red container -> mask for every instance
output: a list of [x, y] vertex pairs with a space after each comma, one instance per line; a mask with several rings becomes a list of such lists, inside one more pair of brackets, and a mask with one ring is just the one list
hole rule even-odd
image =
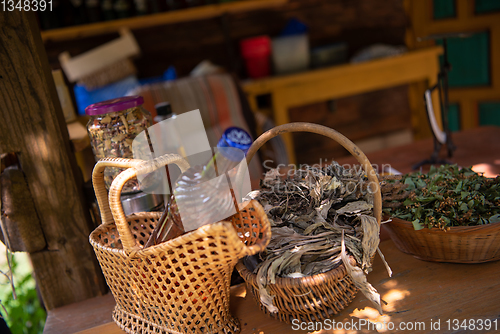
[[240, 42], [241, 53], [245, 61], [248, 75], [252, 78], [258, 78], [268, 76], [270, 73], [270, 64], [271, 42], [269, 36], [259, 36], [256, 37], [245, 39]]

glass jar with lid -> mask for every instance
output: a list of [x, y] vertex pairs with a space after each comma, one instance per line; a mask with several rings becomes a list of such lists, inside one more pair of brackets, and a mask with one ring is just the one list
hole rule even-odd
[[[152, 125], [152, 118], [150, 113], [142, 106], [145, 100], [140, 96], [129, 96], [109, 100], [89, 105], [86, 109], [86, 114], [90, 116], [90, 120], [87, 124], [87, 129], [94, 155], [97, 161], [105, 157], [133, 158], [132, 143], [137, 134], [143, 131]], [[113, 180], [123, 169], [107, 167], [104, 174], [106, 187], [109, 188]], [[137, 179], [132, 179], [125, 184], [122, 193], [131, 193], [140, 191]]]

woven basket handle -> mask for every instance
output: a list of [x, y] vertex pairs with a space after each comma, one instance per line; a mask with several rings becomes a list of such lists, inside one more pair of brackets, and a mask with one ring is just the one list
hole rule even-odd
[[[134, 159], [112, 158], [101, 159], [94, 168], [92, 177], [95, 192], [101, 214], [102, 223], [109, 223], [115, 221], [124, 250], [136, 248], [136, 244], [128, 225], [123, 209], [121, 201], [121, 192], [126, 182], [134, 177], [138, 175], [150, 173], [166, 165], [174, 163], [179, 167], [182, 173], [189, 169], [190, 165], [184, 158], [176, 154], [167, 154], [149, 161]], [[111, 185], [109, 191], [109, 196], [106, 190], [104, 180], [104, 171], [105, 167], [111, 167], [128, 168], [116, 176]]]
[[369, 190], [373, 193], [374, 207], [374, 216], [379, 224], [380, 226], [382, 209], [382, 201], [378, 177], [367, 157], [355, 144], [343, 135], [333, 129], [317, 124], [301, 122], [295, 122], [277, 126], [259, 136], [253, 143], [247, 153], [247, 166], [259, 148], [269, 140], [281, 134], [291, 132], [307, 132], [316, 133], [331, 138], [341, 145], [351, 153], [363, 167], [369, 181]]
[[251, 206], [255, 212], [255, 216], [259, 217], [260, 221], [260, 232], [256, 234], [260, 237], [253, 238], [249, 244], [245, 247], [243, 255], [248, 256], [256, 254], [261, 252], [265, 250], [271, 239], [271, 225], [265, 212], [262, 206], [255, 200], [251, 200], [249, 203], [240, 203], [240, 210], [243, 210], [246, 206]]

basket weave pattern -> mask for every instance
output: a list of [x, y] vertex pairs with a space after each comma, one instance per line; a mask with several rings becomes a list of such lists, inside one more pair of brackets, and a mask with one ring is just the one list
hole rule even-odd
[[[161, 213], [140, 213], [104, 223], [91, 233], [90, 240], [102, 269], [108, 285], [117, 303], [113, 313], [113, 319], [122, 329], [129, 333], [239, 333], [239, 322], [229, 314], [230, 277], [235, 265], [240, 257], [254, 254], [264, 249], [270, 238], [270, 226], [265, 213], [258, 202], [252, 201], [240, 206], [239, 212], [226, 221], [207, 225], [179, 237], [146, 249], [141, 248], [148, 239], [160, 217]], [[111, 199], [115, 181], [109, 191], [113, 217], [120, 217], [115, 211], [116, 199]], [[128, 246], [124, 246], [122, 231], [129, 232]], [[119, 189], [134, 172], [121, 179]], [[97, 179], [101, 179], [98, 169], [95, 173]], [[104, 205], [107, 199], [100, 197]]]
[[271, 293], [274, 297], [273, 303], [279, 309], [279, 313], [273, 314], [269, 313], [268, 309], [260, 302], [260, 296], [256, 280], [256, 275], [250, 272], [241, 261], [236, 268], [245, 280], [247, 287], [251, 292], [263, 312], [284, 322], [290, 323], [293, 319], [300, 319], [305, 322], [318, 321], [329, 318], [343, 310], [354, 298], [358, 290], [343, 265], [335, 269], [325, 273], [298, 279], [288, 278], [276, 278], [276, 284], [270, 284], [269, 286]]

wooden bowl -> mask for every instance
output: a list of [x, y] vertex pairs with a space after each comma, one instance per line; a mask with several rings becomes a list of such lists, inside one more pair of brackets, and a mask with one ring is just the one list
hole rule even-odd
[[487, 225], [451, 227], [450, 231], [445, 231], [435, 228], [430, 229], [426, 228], [419, 230], [415, 230], [412, 223], [396, 218], [392, 218], [391, 222], [383, 224], [398, 249], [403, 252], [422, 260], [438, 262], [467, 263], [480, 263], [500, 260], [500, 223], [486, 224]]

